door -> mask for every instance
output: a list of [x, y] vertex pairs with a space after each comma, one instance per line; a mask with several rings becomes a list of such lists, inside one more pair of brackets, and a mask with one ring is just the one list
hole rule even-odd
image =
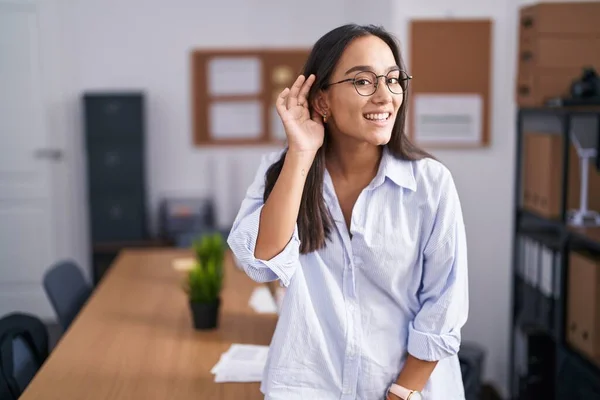
[[19, 311], [31, 313], [43, 319], [55, 319], [42, 285], [43, 273], [56, 259], [57, 240], [62, 234], [56, 231], [57, 227], [53, 210], [53, 189], [56, 164], [61, 163], [62, 153], [59, 149], [53, 148], [49, 125], [48, 93], [44, 90], [48, 76], [43, 75], [44, 61], [41, 56], [40, 16], [37, 3], [0, 0], [0, 316], [13, 311]]

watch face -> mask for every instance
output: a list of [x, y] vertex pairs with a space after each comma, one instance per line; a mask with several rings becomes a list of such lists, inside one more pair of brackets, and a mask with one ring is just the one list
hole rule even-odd
[[423, 397], [420, 392], [414, 391], [410, 397], [410, 400], [423, 400]]

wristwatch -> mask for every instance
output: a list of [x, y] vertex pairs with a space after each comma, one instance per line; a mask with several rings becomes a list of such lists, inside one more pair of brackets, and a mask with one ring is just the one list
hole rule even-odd
[[401, 399], [406, 400], [423, 400], [423, 397], [421, 393], [417, 391], [408, 389], [394, 383], [389, 387], [388, 392], [400, 397]]

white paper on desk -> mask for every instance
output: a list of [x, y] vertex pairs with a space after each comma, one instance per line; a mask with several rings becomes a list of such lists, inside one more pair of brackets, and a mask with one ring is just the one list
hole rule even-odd
[[211, 373], [215, 374], [215, 382], [219, 383], [224, 382], [260, 382], [266, 362], [268, 353], [268, 346], [241, 344], [233, 344], [227, 352], [223, 353], [216, 365], [212, 368]]
[[264, 369], [268, 352], [268, 346], [264, 346], [243, 344], [232, 344], [229, 350], [221, 355], [220, 359], [212, 369], [210, 373], [217, 374], [234, 371], [239, 369], [243, 370], [246, 368], [250, 368], [259, 366]]
[[274, 299], [271, 293], [267, 287], [263, 286], [256, 288], [253, 292], [249, 301], [249, 305], [258, 313], [277, 313], [278, 309]]
[[415, 119], [414, 128], [414, 136], [416, 141], [420, 143], [443, 143], [466, 144], [479, 144], [482, 137], [482, 126], [483, 98], [477, 94], [415, 94], [414, 115]]
[[249, 369], [246, 367], [232, 367], [227, 369], [216, 374], [215, 379], [215, 383], [236, 382], [261, 382], [262, 380], [263, 371], [264, 367], [260, 369], [256, 368]]

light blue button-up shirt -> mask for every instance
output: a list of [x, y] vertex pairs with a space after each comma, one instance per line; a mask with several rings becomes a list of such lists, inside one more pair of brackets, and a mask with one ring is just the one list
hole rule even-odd
[[287, 288], [275, 333], [271, 345], [261, 388], [267, 399], [354, 400], [382, 400], [390, 384], [397, 379], [408, 353], [419, 359], [439, 361], [422, 394], [426, 400], [464, 400], [464, 391], [457, 354], [461, 339], [460, 330], [467, 320], [468, 308], [467, 247], [460, 201], [449, 169], [433, 159], [406, 161], [397, 159], [385, 149], [376, 178], [360, 193], [353, 210], [349, 235], [329, 174], [325, 172], [324, 197], [336, 225], [325, 248], [308, 254], [299, 254], [299, 239], [297, 226], [291, 239], [281, 253], [267, 261], [253, 257], [263, 200], [265, 171], [282, 153], [274, 152], [263, 158], [254, 182], [248, 190], [227, 240], [238, 262], [252, 279], [260, 282], [278, 280]]

